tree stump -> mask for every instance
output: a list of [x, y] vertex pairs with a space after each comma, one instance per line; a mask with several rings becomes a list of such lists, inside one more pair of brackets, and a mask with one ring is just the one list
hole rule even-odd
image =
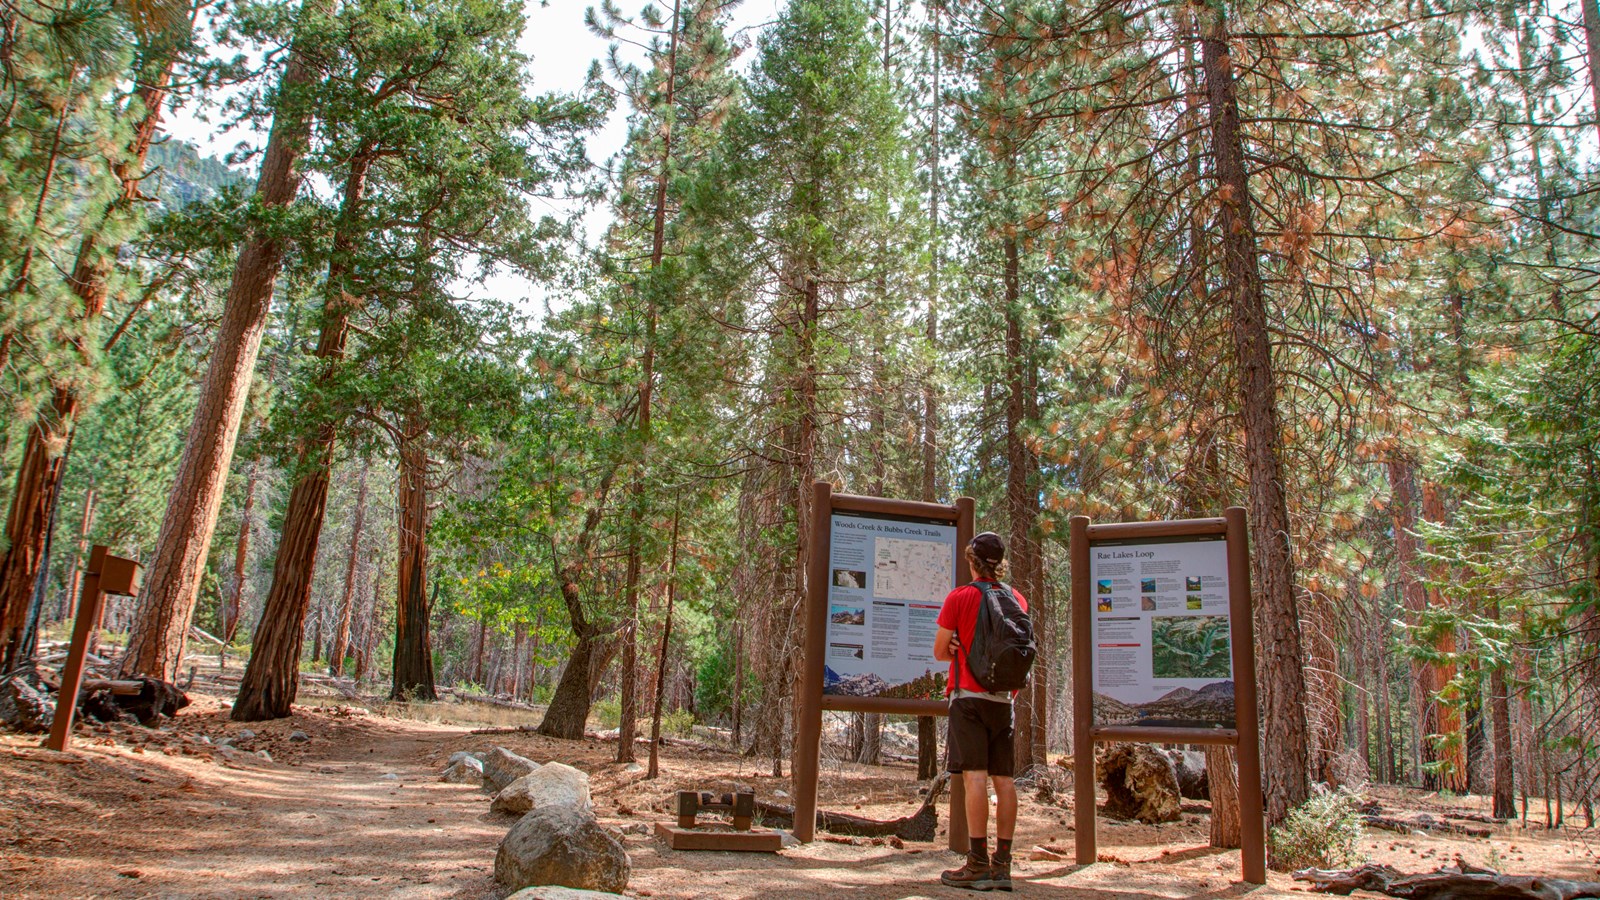
[[1176, 769], [1171, 759], [1162, 751], [1146, 744], [1132, 743], [1119, 743], [1111, 746], [1098, 763], [1100, 783], [1107, 793], [1107, 800], [1103, 810], [1110, 817], [1124, 819], [1135, 819], [1147, 825], [1175, 821], [1181, 816], [1181, 797]]

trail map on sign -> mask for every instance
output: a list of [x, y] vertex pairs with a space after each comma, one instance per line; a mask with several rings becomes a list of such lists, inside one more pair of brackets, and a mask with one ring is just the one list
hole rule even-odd
[[924, 540], [910, 540], [878, 536], [875, 542], [874, 593], [878, 598], [911, 600], [942, 601], [953, 585], [953, 559], [948, 545]]

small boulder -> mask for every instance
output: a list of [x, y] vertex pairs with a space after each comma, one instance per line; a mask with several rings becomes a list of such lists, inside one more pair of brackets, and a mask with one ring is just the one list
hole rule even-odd
[[492, 811], [521, 815], [533, 809], [556, 805], [570, 806], [586, 811], [591, 807], [589, 779], [586, 773], [562, 763], [550, 763], [513, 781], [497, 794], [492, 805]]
[[1165, 751], [1173, 761], [1179, 783], [1181, 796], [1185, 799], [1200, 800], [1210, 800], [1205, 753], [1200, 752], [1171, 749]]
[[385, 773], [379, 776], [379, 780], [392, 781], [400, 781], [400, 776], [394, 773]]
[[495, 747], [482, 761], [485, 789], [498, 793], [513, 781], [540, 768], [539, 764], [501, 747]]
[[606, 900], [606, 898], [619, 898], [623, 895], [608, 892], [584, 890], [557, 886], [538, 886], [523, 889], [509, 896], [505, 900]]
[[235, 736], [235, 740], [241, 743], [251, 741], [256, 737], [256, 733], [250, 729], [241, 729]]
[[311, 740], [310, 736], [303, 731], [296, 730], [290, 734], [288, 740], [294, 743], [305, 743]]
[[466, 759], [471, 759], [479, 763], [481, 769], [481, 762], [486, 754], [480, 753], [474, 753], [467, 751], [457, 751], [449, 757], [446, 766], [454, 765]]
[[478, 785], [482, 783], [484, 776], [482, 765], [477, 759], [468, 756], [463, 759], [455, 761], [444, 770], [440, 777], [440, 782]]
[[499, 846], [495, 862], [495, 878], [514, 892], [531, 886], [558, 886], [619, 893], [626, 889], [632, 866], [622, 844], [603, 829], [589, 812], [572, 806], [558, 805], [535, 809], [522, 817], [509, 831]]

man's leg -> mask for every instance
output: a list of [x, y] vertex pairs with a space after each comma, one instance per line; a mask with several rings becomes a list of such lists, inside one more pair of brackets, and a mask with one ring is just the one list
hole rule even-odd
[[[996, 839], [1012, 840], [1018, 815], [1018, 799], [1013, 776], [994, 776], [992, 779], [996, 796]], [[971, 818], [971, 804], [968, 800], [969, 822]]]
[[[962, 773], [965, 790], [965, 803], [969, 838], [986, 840], [988, 809], [987, 770], [970, 770]], [[1012, 827], [1014, 828], [1016, 814], [1015, 791], [1012, 787]]]

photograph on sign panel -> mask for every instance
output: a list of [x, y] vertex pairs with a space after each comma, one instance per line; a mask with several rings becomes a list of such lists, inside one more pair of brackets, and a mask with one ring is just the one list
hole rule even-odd
[[1211, 679], [1227, 677], [1231, 671], [1228, 618], [1224, 616], [1160, 616], [1152, 618], [1152, 673], [1155, 678]]
[[836, 568], [833, 572], [833, 586], [855, 589], [864, 589], [866, 585], [866, 572], [848, 569]]
[[864, 626], [866, 616], [864, 607], [853, 607], [834, 604], [830, 608], [830, 621], [836, 625]]

